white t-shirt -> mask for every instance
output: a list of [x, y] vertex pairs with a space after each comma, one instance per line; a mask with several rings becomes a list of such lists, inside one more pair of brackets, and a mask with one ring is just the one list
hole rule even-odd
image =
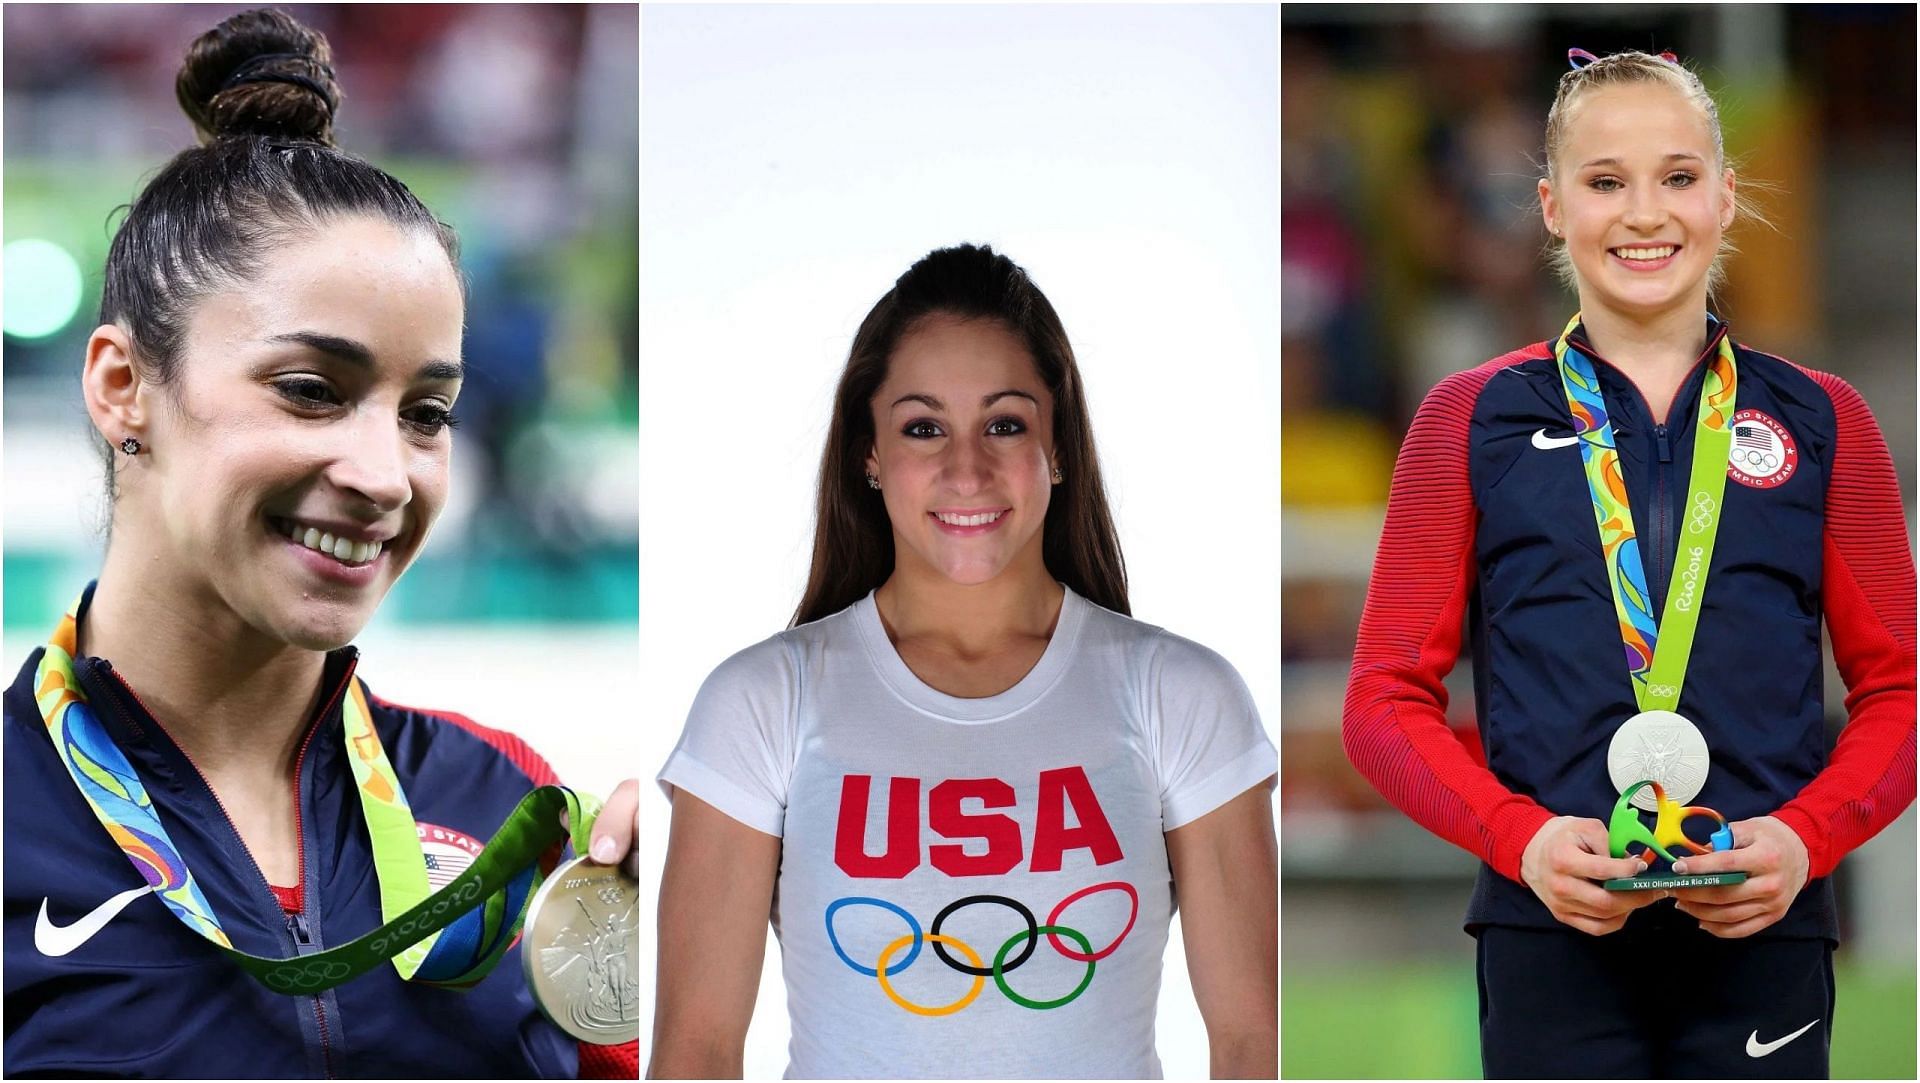
[[[728, 659], [706, 680], [659, 782], [684, 789], [750, 827], [784, 839], [772, 920], [781, 947], [791, 1020], [789, 1078], [1159, 1078], [1154, 1011], [1173, 903], [1164, 832], [1192, 821], [1276, 773], [1277, 758], [1244, 684], [1226, 660], [1204, 647], [1094, 605], [1067, 591], [1053, 637], [1037, 665], [1014, 688], [987, 698], [955, 698], [928, 687], [902, 661], [885, 634], [871, 595], [833, 616], [779, 634]], [[1029, 922], [1073, 931], [1029, 935]]]

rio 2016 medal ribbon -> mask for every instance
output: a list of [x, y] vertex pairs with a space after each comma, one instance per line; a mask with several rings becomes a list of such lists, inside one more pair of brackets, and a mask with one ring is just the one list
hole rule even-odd
[[637, 884], [617, 867], [591, 864], [583, 856], [558, 867], [536, 894], [528, 910], [521, 956], [523, 969], [535, 1001], [551, 1021], [578, 1040], [599, 1044], [618, 1044], [638, 1039]]
[[542, 786], [524, 797], [471, 866], [437, 892], [430, 893], [425, 862], [412, 813], [370, 718], [364, 687], [353, 678], [341, 707], [347, 747], [372, 847], [384, 925], [337, 948], [280, 960], [237, 951], [167, 832], [135, 770], [94, 713], [73, 669], [80, 601], [75, 600], [46, 646], [35, 676], [36, 697], [51, 738], [77, 788], [101, 824], [149, 886], [177, 918], [271, 990], [288, 995], [315, 995], [391, 961], [402, 980], [457, 987], [473, 985], [494, 968], [515, 940], [545, 852], [567, 834], [560, 817], [565, 812], [576, 852], [585, 852], [599, 801], [559, 786]]
[[[1696, 726], [1677, 711], [1705, 592], [1722, 511], [1737, 386], [1733, 346], [1724, 326], [1717, 328], [1718, 345], [1705, 373], [1698, 412], [1687, 503], [1688, 513], [1677, 542], [1674, 575], [1657, 625], [1612, 427], [1592, 362], [1570, 339], [1581, 318], [1576, 312], [1553, 348], [1581, 452], [1638, 713], [1619, 728], [1608, 749], [1610, 781], [1621, 791], [1646, 778], [1657, 781], [1682, 804], [1695, 798], [1703, 789], [1710, 766], [1706, 743]], [[1653, 793], [1642, 788], [1632, 797], [1636, 807], [1656, 811]]]

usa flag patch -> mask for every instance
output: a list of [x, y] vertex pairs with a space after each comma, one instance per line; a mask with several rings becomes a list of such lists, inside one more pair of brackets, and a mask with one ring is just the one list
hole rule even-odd
[[1784, 484], [1797, 472], [1799, 451], [1789, 429], [1769, 415], [1756, 409], [1743, 409], [1735, 413], [1732, 423], [1733, 437], [1729, 454], [1728, 477], [1749, 488], [1770, 489]]

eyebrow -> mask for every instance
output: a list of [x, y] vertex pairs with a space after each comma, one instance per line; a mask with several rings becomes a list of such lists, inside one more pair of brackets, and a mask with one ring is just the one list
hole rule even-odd
[[[269, 337], [266, 341], [301, 345], [365, 369], [372, 369], [375, 363], [373, 352], [368, 346], [350, 338], [308, 331], [294, 331]], [[416, 373], [416, 378], [434, 380], [463, 380], [466, 366], [460, 361], [432, 360], [423, 364]]]
[[[1610, 157], [1591, 160], [1578, 167], [1583, 169], [1596, 166], [1607, 166], [1617, 168], [1622, 167], [1621, 159]], [[1664, 161], [1670, 162], [1679, 160], [1706, 161], [1698, 155], [1682, 152], [1676, 152], [1666, 155]]]
[[[1028, 392], [1016, 389], [1006, 389], [990, 393], [982, 397], [981, 402], [982, 407], [989, 407], [999, 400], [1006, 397], [1018, 397], [1026, 399], [1037, 408], [1039, 403], [1036, 397]], [[935, 396], [922, 393], [909, 393], [894, 401], [889, 408], [896, 407], [909, 402], [919, 402], [936, 411], [946, 410], [945, 404]]]

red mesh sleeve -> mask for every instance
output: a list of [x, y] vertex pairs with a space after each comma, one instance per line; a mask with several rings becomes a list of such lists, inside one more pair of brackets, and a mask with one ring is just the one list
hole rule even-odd
[[638, 1080], [637, 1040], [618, 1045], [606, 1046], [579, 1042], [579, 1079], [609, 1079]]
[[1474, 404], [1488, 379], [1507, 366], [1549, 354], [1543, 343], [1448, 377], [1431, 391], [1416, 414], [1396, 463], [1385, 522], [1367, 594], [1343, 711], [1343, 742], [1350, 761], [1386, 798], [1427, 829], [1477, 855], [1501, 874], [1518, 881], [1521, 855], [1534, 834], [1553, 814], [1533, 801], [1506, 788], [1449, 729], [1446, 719], [1447, 694], [1442, 682], [1458, 658], [1464, 612], [1476, 577], [1474, 542], [1477, 516], [1468, 477], [1468, 431]]
[[1775, 815], [1800, 835], [1808, 850], [1811, 878], [1829, 875], [1844, 856], [1893, 821], [1915, 798], [1915, 575], [1893, 463], [1883, 437], [1864, 400], [1846, 381], [1828, 374], [1801, 369], [1827, 392], [1836, 414], [1836, 440], [1825, 503], [1822, 603], [1835, 659], [1847, 689], [1847, 720], [1827, 767]]

